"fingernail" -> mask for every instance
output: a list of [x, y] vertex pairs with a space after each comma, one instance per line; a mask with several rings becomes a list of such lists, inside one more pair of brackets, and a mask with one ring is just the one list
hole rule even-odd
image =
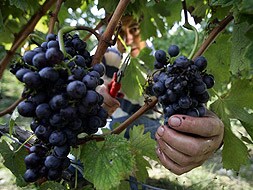
[[169, 121], [169, 125], [172, 127], [179, 127], [181, 124], [181, 119], [178, 117], [174, 116], [170, 118]]
[[161, 154], [161, 150], [162, 149], [158, 148], [157, 149], [158, 154]]
[[160, 126], [157, 131], [157, 132], [159, 136], [163, 136], [164, 131], [164, 127], [162, 126]]

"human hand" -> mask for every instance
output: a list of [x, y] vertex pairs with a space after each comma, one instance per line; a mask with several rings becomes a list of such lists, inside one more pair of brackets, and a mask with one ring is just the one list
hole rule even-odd
[[166, 126], [160, 126], [156, 133], [156, 137], [158, 145], [156, 152], [163, 166], [175, 174], [180, 175], [189, 171], [203, 164], [221, 145], [224, 133], [224, 126], [221, 120], [212, 112], [208, 111], [205, 117], [193, 117], [185, 115], [174, 115], [169, 118], [168, 123], [170, 127]]
[[103, 84], [103, 85], [98, 86], [96, 90], [99, 93], [104, 97], [104, 101], [102, 105], [103, 108], [107, 111], [109, 115], [112, 115], [113, 113], [120, 105], [119, 101], [111, 96], [109, 93], [109, 90], [107, 86]]

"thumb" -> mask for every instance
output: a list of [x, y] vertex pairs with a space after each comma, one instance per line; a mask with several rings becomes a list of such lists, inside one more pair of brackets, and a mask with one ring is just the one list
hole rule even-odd
[[220, 121], [218, 117], [211, 117], [207, 116], [203, 117], [195, 117], [184, 115], [172, 115], [168, 120], [168, 125], [172, 128], [178, 131], [189, 133], [202, 136], [205, 137], [209, 137], [214, 136], [220, 134], [221, 130], [223, 126], [221, 121]]

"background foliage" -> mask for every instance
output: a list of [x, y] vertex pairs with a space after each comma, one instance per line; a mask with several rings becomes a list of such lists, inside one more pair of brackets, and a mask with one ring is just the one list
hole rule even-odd
[[[240, 167], [248, 163], [250, 158], [247, 144], [252, 144], [253, 134], [253, 103], [252, 99], [253, 89], [252, 79], [253, 75], [253, 0], [243, 0], [204, 0], [200, 1], [194, 0], [187, 0], [187, 5], [198, 29], [201, 41], [198, 46], [199, 48], [213, 29], [228, 15], [233, 15], [233, 20], [208, 48], [204, 54], [208, 61], [208, 72], [213, 74], [216, 80], [216, 84], [210, 93], [212, 97], [207, 106], [220, 117], [225, 125], [224, 145], [222, 151], [224, 168], [239, 171]], [[132, 14], [137, 18], [142, 18], [141, 26], [142, 38], [151, 40], [155, 49], [161, 49], [165, 50], [172, 44], [178, 44], [183, 55], [188, 55], [192, 48], [195, 34], [182, 26], [181, 14], [182, 8], [181, 1], [171, 0], [162, 0], [158, 1], [152, 0], [132, 0], [125, 11], [126, 14]], [[138, 137], [129, 142], [119, 137], [115, 138], [111, 137], [106, 140], [104, 146], [91, 142], [90, 145], [81, 147], [79, 151], [73, 150], [73, 154], [80, 158], [87, 166], [93, 158], [82, 158], [79, 152], [91, 155], [96, 155], [93, 151], [110, 154], [107, 149], [115, 148], [122, 158], [115, 166], [119, 171], [115, 170], [113, 175], [102, 184], [100, 184], [101, 180], [96, 173], [86, 173], [88, 179], [97, 185], [98, 190], [104, 184], [109, 188], [115, 186], [137, 166], [142, 164], [140, 179], [144, 175], [147, 164], [144, 160], [144, 145], [135, 150], [137, 139], [147, 138], [140, 129], [131, 134]], [[7, 55], [8, 51], [20, 36], [17, 35], [32, 16], [40, 11], [41, 5], [46, 1], [18, 0], [2, 0], [0, 4], [0, 59]], [[97, 1], [85, 0], [65, 0], [58, 15], [58, 22], [54, 31], [65, 26], [78, 24], [94, 28], [104, 17], [105, 13], [113, 13], [119, 1], [115, 0], [101, 0]], [[132, 99], [139, 99], [142, 95], [142, 88], [146, 79], [140, 72], [149, 73], [152, 69], [153, 59], [149, 50], [144, 49], [138, 57], [133, 59], [122, 82], [124, 92]], [[25, 50], [33, 48], [31, 40], [27, 39], [15, 52], [0, 81], [0, 112], [13, 103], [20, 96], [23, 87], [8, 71], [9, 66], [23, 54]], [[55, 8], [54, 4], [47, 13], [41, 17], [35, 28], [34, 32], [43, 38], [47, 35], [50, 15]], [[21, 172], [14, 170], [16, 166], [9, 162], [9, 156], [13, 156], [12, 150], [8, 151], [8, 145], [2, 140], [1, 147], [2, 157], [7, 160], [4, 164], [21, 180], [19, 176]], [[97, 42], [92, 36], [88, 41], [90, 51], [96, 46]], [[8, 124], [9, 115], [0, 118], [1, 124]], [[96, 162], [108, 162], [98, 155]], [[246, 134], [238, 133], [238, 128], [245, 128]], [[86, 37], [87, 33], [79, 31], [80, 36]], [[147, 67], [143, 68], [138, 62], [143, 61]], [[6, 83], [12, 83], [11, 88], [6, 88]], [[110, 147], [110, 143], [117, 144], [118, 147]], [[236, 120], [237, 128], [232, 130]], [[148, 157], [153, 158], [153, 154], [147, 154]], [[98, 164], [97, 170], [102, 170]], [[17, 183], [22, 184], [18, 179]], [[122, 171], [124, 175], [119, 175]]]

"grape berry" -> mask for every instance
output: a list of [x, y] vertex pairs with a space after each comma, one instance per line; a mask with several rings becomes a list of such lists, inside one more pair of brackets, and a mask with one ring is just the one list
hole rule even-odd
[[[207, 90], [213, 87], [214, 83], [214, 79], [213, 75], [206, 73], [207, 61], [204, 56], [198, 56], [195, 60], [191, 60], [183, 56], [179, 56], [179, 47], [175, 45], [171, 45], [168, 49], [169, 56], [167, 58], [165, 51], [159, 49], [155, 54], [155, 59], [154, 67], [160, 70], [153, 77], [154, 82], [152, 88], [154, 95], [158, 98], [158, 102], [162, 105], [164, 114], [164, 123], [167, 124], [168, 118], [175, 114], [184, 114], [197, 117], [201, 117], [205, 115], [206, 111], [205, 104], [210, 98], [209, 94]], [[175, 61], [171, 63], [171, 58]]]
[[24, 177], [25, 181], [30, 182], [34, 182], [41, 178], [45, 178], [48, 180], [58, 180], [62, 175], [63, 171], [67, 169], [70, 165], [70, 161], [68, 157], [71, 147], [77, 147], [78, 134], [85, 133], [88, 135], [98, 132], [98, 128], [105, 126], [108, 115], [101, 105], [104, 97], [95, 91], [96, 86], [103, 84], [101, 77], [105, 74], [105, 68], [101, 63], [91, 67], [92, 57], [86, 48], [86, 42], [82, 41], [76, 33], [72, 36], [68, 34], [64, 36], [64, 40], [66, 51], [70, 56], [64, 57], [59, 48], [59, 43], [56, 35], [52, 34], [48, 34], [45, 41], [40, 46], [30, 51], [25, 52], [22, 64], [16, 64], [11, 67], [11, 72], [23, 83], [25, 87], [23, 95], [25, 99], [17, 107], [19, 114], [25, 117], [32, 117], [33, 119], [30, 125], [31, 129], [37, 137], [36, 143], [30, 148], [29, 153], [25, 158], [26, 170]]

